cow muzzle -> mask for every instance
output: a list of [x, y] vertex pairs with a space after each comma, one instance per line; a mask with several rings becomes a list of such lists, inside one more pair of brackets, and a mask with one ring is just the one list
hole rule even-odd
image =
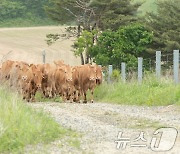
[[70, 82], [72, 81], [72, 78], [68, 78], [67, 81]]
[[90, 81], [95, 81], [95, 78], [94, 77], [90, 77]]
[[38, 84], [37, 87], [38, 90], [42, 89], [41, 88], [41, 84]]

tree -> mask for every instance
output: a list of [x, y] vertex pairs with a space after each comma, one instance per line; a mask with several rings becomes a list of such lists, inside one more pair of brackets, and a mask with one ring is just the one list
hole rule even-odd
[[[91, 0], [82, 0], [84, 1], [79, 0], [73, 1], [75, 0], [60, 0], [62, 1], [56, 0], [50, 0], [52, 7], [49, 7], [49, 6], [45, 8], [50, 18], [62, 24], [66, 24], [75, 23], [77, 27], [73, 27], [71, 26], [66, 29], [69, 34], [48, 34], [47, 37], [47, 42], [48, 44], [52, 44], [53, 43], [59, 39], [64, 38], [75, 37], [79, 38], [80, 37], [83, 30], [87, 30], [90, 31], [94, 28], [91, 29], [92, 25], [91, 24], [92, 18], [94, 14], [93, 9], [89, 7], [90, 1]], [[83, 64], [85, 63], [84, 56], [82, 52], [81, 52], [78, 54], [81, 58], [81, 63]], [[88, 53], [86, 53], [86, 63], [88, 58]]]
[[125, 26], [114, 32], [110, 30], [106, 31], [103, 32], [98, 38], [97, 45], [96, 45], [89, 49], [89, 52], [91, 56], [97, 64], [106, 65], [112, 64], [115, 68], [120, 68], [121, 64], [121, 62], [126, 62], [127, 66], [132, 68], [136, 68], [137, 66], [137, 57], [141, 56], [145, 57], [147, 55], [146, 48], [152, 41], [152, 37], [153, 37], [152, 33], [148, 32], [144, 26], [139, 24], [132, 24], [128, 26]]
[[21, 3], [9, 1], [3, 0], [0, 2], [0, 17], [1, 21], [8, 19], [16, 18], [22, 16], [24, 13], [25, 12], [25, 8]]
[[180, 19], [180, 1], [178, 0], [166, 0], [164, 1], [158, 1], [157, 5], [158, 5], [157, 13], [149, 13], [145, 16], [147, 16], [146, 21], [147, 26], [154, 34], [154, 38], [152, 43], [148, 50], [150, 52], [154, 52], [158, 50], [162, 51], [166, 53], [171, 52], [175, 49], [180, 49]]
[[120, 0], [122, 1], [116, 0], [93, 0], [91, 4], [91, 6], [94, 10], [96, 15], [95, 17], [96, 21], [95, 21], [99, 28], [100, 28], [103, 30], [108, 29], [115, 30], [119, 29], [119, 27], [127, 25], [133, 23], [137, 21], [137, 12], [138, 8], [143, 4], [141, 3], [132, 3], [132, 0]]
[[77, 26], [80, 25], [86, 30], [90, 30], [90, 24], [92, 19], [91, 19], [94, 13], [93, 14], [93, 10], [90, 6], [91, 0], [82, 0], [84, 1], [78, 0], [49, 0], [51, 6], [49, 6], [45, 7], [47, 13], [49, 17], [56, 21], [57, 21], [62, 24], [64, 24], [75, 23]]
[[[115, 30], [119, 28], [119, 26], [126, 25], [134, 21], [135, 21], [135, 16], [139, 5], [141, 4], [135, 4], [131, 3], [131, 0], [120, 0], [122, 1], [116, 0], [60, 0], [62, 1], [56, 0], [50, 0], [50, 1], [52, 5], [51, 7], [46, 7], [46, 10], [50, 18], [51, 18], [56, 21], [59, 21], [59, 23], [64, 24], [75, 23], [77, 26], [77, 34], [75, 34], [75, 36], [80, 37], [82, 33], [83, 30], [91, 32], [94, 30], [103, 30], [109, 28]], [[48, 36], [47, 34], [48, 40], [49, 41], [54, 42], [53, 39], [57, 40], [61, 38], [62, 35], [60, 33], [57, 38], [57, 34], [54, 35], [50, 34]], [[85, 59], [86, 59], [85, 63], [87, 63], [89, 58], [89, 54], [90, 53], [85, 53]], [[81, 60], [82, 64], [84, 64], [84, 60], [82, 52], [80, 52]], [[92, 40], [95, 41], [96, 34]], [[85, 52], [89, 51], [85, 50]]]
[[86, 54], [86, 58], [84, 63], [86, 63], [86, 64], [90, 62], [92, 62], [91, 51], [92, 46], [93, 48], [94, 43], [93, 38], [95, 37], [93, 36], [97, 34], [97, 31], [94, 30], [91, 32], [84, 30], [86, 31], [83, 31], [81, 36], [74, 42], [74, 50], [75, 48], [74, 52], [76, 56], [80, 56], [80, 54]]
[[31, 18], [47, 18], [44, 8], [45, 5], [49, 5], [48, 0], [32, 0], [34, 1], [28, 0], [1, 0], [0, 3], [0, 16], [1, 22], [8, 20], [10, 20], [20, 18], [24, 19]]

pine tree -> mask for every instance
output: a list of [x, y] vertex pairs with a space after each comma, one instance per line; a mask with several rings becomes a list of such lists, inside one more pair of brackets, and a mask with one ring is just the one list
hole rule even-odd
[[50, 0], [50, 1], [52, 5], [51, 7], [46, 7], [46, 10], [49, 16], [50, 17], [55, 20], [60, 22], [61, 23], [71, 23], [75, 22], [77, 24], [81, 24], [85, 30], [89, 30], [92, 28], [97, 27], [101, 29], [111, 29], [116, 30], [121, 26], [127, 25], [132, 22], [136, 21], [136, 16], [138, 7], [142, 4], [138, 3], [134, 4], [129, 0]]
[[103, 29], [107, 29], [116, 30], [123, 26], [128, 25], [132, 23], [137, 21], [137, 11], [139, 7], [140, 7], [142, 3], [132, 3], [132, 1], [130, 0], [93, 0], [91, 5], [94, 9], [97, 16], [96, 17], [96, 21], [100, 28]]
[[175, 49], [180, 49], [180, 19], [180, 1], [178, 0], [166, 0], [164, 1], [158, 1], [158, 7], [157, 14], [149, 13], [147, 15], [146, 21], [147, 25], [152, 32], [153, 30], [154, 35], [154, 39], [153, 42], [148, 50], [150, 51], [148, 52], [154, 52], [158, 50], [165, 52], [171, 52]]

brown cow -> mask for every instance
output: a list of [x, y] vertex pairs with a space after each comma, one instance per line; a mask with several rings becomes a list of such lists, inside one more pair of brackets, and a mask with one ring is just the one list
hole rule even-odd
[[46, 96], [44, 97], [48, 97], [51, 98], [56, 96], [56, 92], [55, 81], [54, 76], [56, 69], [56, 65], [45, 64], [44, 67], [44, 77], [42, 81], [42, 86], [43, 94]]
[[96, 65], [95, 64], [96, 72], [96, 84], [98, 85], [102, 84], [102, 68], [100, 66]]
[[87, 91], [90, 90], [91, 92], [91, 100], [92, 104], [94, 102], [93, 98], [94, 90], [96, 86], [96, 68], [93, 66], [89, 64], [87, 64], [78, 68], [79, 70], [79, 77], [80, 83], [81, 93], [84, 97], [83, 103], [87, 103]]
[[72, 102], [73, 85], [72, 82], [72, 67], [68, 65], [64, 65], [66, 66], [57, 67], [55, 73], [55, 81], [56, 89], [59, 95], [60, 93], [61, 97], [62, 95], [63, 101], [70, 100]]
[[1, 76], [1, 66], [0, 68], [0, 78]]
[[22, 96], [23, 94], [23, 99], [27, 100], [28, 102], [33, 100], [35, 98], [31, 97], [34, 96], [34, 92], [33, 94], [34, 90], [33, 92], [34, 88], [33, 90], [35, 84], [33, 80], [34, 77], [32, 69], [29, 68], [28, 70], [20, 72], [23, 73], [19, 76], [21, 76], [20, 84], [21, 90]]
[[22, 62], [14, 62], [12, 66], [11, 65], [11, 69], [9, 73], [10, 78], [9, 76], [9, 81], [10, 87], [17, 88], [18, 91], [19, 89], [19, 81], [21, 77], [22, 72], [27, 71], [29, 68], [29, 66]]
[[80, 80], [79, 76], [80, 74], [80, 68], [79, 70], [80, 66], [76, 66], [72, 68], [73, 70], [72, 78], [73, 80], [74, 91], [73, 96], [74, 94], [73, 98], [74, 96], [73, 101], [75, 102], [79, 102], [80, 104], [80, 97], [81, 93]]
[[9, 80], [10, 76], [10, 74], [9, 73], [12, 67], [13, 63], [15, 63], [15, 61], [8, 60], [8, 61], [2, 63], [1, 73], [2, 71], [2, 73], [0, 77], [0, 80], [3, 81]]
[[58, 60], [60, 61], [54, 61], [54, 64], [60, 67], [62, 66], [66, 66], [66, 65], [63, 60]]
[[35, 95], [37, 91], [41, 91], [42, 84], [42, 80], [44, 77], [43, 73], [41, 72], [40, 68], [37, 68], [39, 67], [33, 64], [31, 64], [30, 67], [31, 70], [33, 75], [31, 85], [32, 83], [31, 87], [32, 85], [32, 93], [31, 91], [32, 96], [32, 100], [34, 101]]

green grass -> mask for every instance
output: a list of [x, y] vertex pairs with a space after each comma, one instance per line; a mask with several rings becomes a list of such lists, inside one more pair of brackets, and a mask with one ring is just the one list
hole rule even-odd
[[131, 121], [129, 125], [131, 125], [127, 128], [138, 129], [145, 129], [152, 128], [156, 129], [159, 128], [164, 127], [166, 126], [162, 124], [158, 121], [154, 121], [146, 119], [139, 118], [135, 119], [134, 117], [133, 121], [134, 119], [134, 123], [132, 122]]
[[82, 148], [80, 146], [80, 140], [77, 138], [83, 137], [79, 135], [81, 134], [79, 134], [75, 133], [70, 130], [72, 133], [70, 133], [70, 137], [67, 141], [68, 145], [77, 149], [78, 149]]
[[0, 24], [0, 28], [5, 27], [30, 27], [43, 26], [58, 25], [58, 23], [51, 20], [47, 18], [48, 19], [43, 19], [35, 18], [29, 19], [17, 18], [15, 19], [8, 19], [4, 21], [1, 21]]
[[121, 82], [110, 84], [105, 83], [99, 87], [95, 90], [95, 99], [100, 102], [107, 102], [119, 104], [137, 105], [158, 106], [174, 104], [180, 105], [180, 85], [175, 85], [172, 80], [165, 79], [161, 79], [159, 82], [154, 76], [150, 75], [150, 76], [143, 79], [143, 83], [141, 85], [137, 83], [137, 80], [135, 80], [129, 81], [125, 83]]
[[0, 88], [0, 153], [15, 153], [19, 151], [23, 151], [24, 148], [28, 145], [34, 145], [39, 143], [43, 144], [47, 144], [54, 140], [63, 138], [69, 136], [74, 142], [75, 138], [73, 134], [73, 138], [72, 136], [73, 132], [62, 127], [58, 124], [50, 117], [42, 111], [37, 111], [28, 106], [18, 98], [18, 95], [17, 95], [13, 93], [13, 94], [4, 88]]
[[139, 129], [147, 129], [156, 128], [165, 127], [165, 125], [160, 123], [159, 121], [156, 121], [143, 118], [137, 117], [139, 118], [127, 116], [129, 117], [123, 117], [121, 114], [121, 117], [118, 117], [118, 124], [119, 128], [124, 128]]
[[45, 98], [42, 93], [40, 93], [40, 92], [36, 94], [35, 98], [36, 102], [57, 102], [62, 103], [62, 98], [59, 96], [58, 96], [54, 98], [48, 99], [50, 98]]

